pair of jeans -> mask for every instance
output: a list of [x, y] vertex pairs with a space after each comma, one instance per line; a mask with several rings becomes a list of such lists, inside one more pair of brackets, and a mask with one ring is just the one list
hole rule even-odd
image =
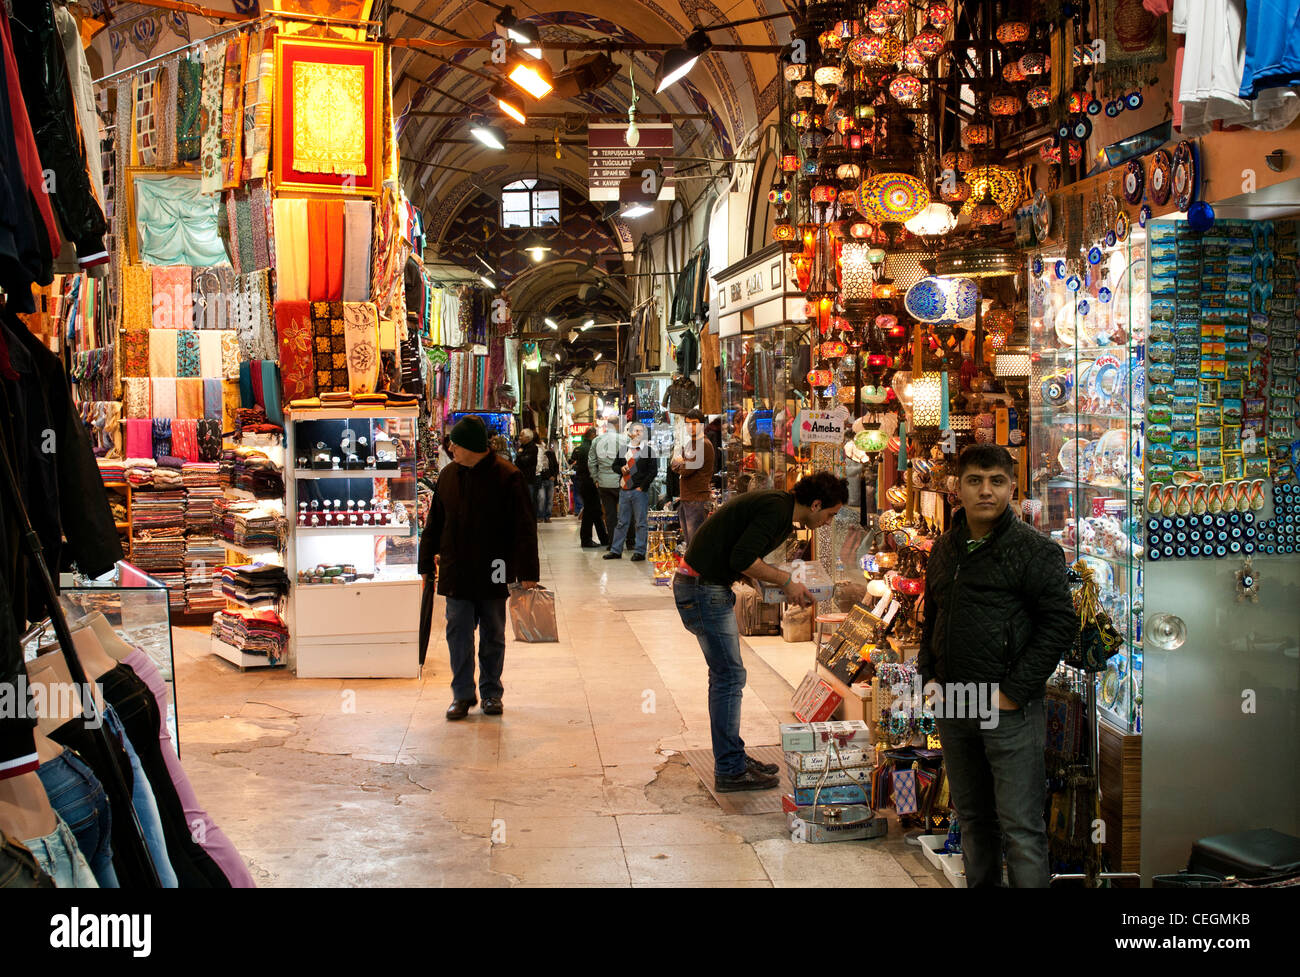
[[633, 489], [625, 489], [620, 491], [618, 510], [618, 521], [613, 534], [610, 551], [621, 556], [624, 546], [624, 542], [631, 528], [635, 527], [635, 540], [634, 553], [644, 556], [647, 549], [649, 496], [645, 491]]
[[[620, 493], [620, 488], [611, 488], [599, 487], [598, 489], [608, 537], [612, 542], [615, 528], [618, 524], [618, 512]], [[632, 528], [628, 528], [626, 544], [630, 547], [634, 545], [634, 537]]]
[[709, 583], [678, 573], [673, 580], [674, 598], [683, 626], [698, 639], [709, 670], [708, 703], [716, 776], [738, 776], [746, 771], [746, 758], [744, 742], [740, 735], [741, 705], [747, 674], [741, 654], [738, 627], [734, 610], [735, 594], [729, 587]]
[[156, 699], [146, 683], [126, 664], [120, 664], [99, 678], [107, 702], [119, 716], [130, 745], [137, 754], [158, 806], [169, 859], [181, 888], [231, 888], [230, 882], [213, 860], [196, 841], [162, 754], [160, 736], [162, 719]]
[[682, 533], [682, 543], [688, 546], [702, 523], [708, 515], [712, 504], [706, 501], [698, 501], [680, 500], [678, 506], [679, 522]]
[[1005, 846], [1009, 884], [1013, 887], [1046, 888], [1049, 884], [1048, 836], [1045, 821], [1046, 786], [1045, 751], [1046, 728], [1044, 699], [1037, 699], [1016, 710], [999, 710], [996, 726], [982, 730], [979, 718], [937, 720], [953, 805], [959, 817], [967, 887], [996, 887], [1002, 884], [1002, 859]]
[[179, 880], [169, 856], [164, 828], [156, 798], [149, 780], [117, 714], [111, 705], [104, 706], [104, 723], [109, 732], [122, 745], [131, 767], [132, 775], [132, 805], [143, 838], [156, 871], [162, 888], [179, 888]]
[[106, 793], [94, 773], [66, 747], [60, 755], [40, 765], [37, 772], [52, 808], [71, 830], [100, 888], [119, 888], [112, 862], [112, 813]]
[[27, 840], [23, 843], [31, 852], [43, 871], [53, 879], [57, 888], [99, 888], [98, 883], [76, 841], [75, 837], [66, 822], [56, 814], [57, 824], [53, 832], [42, 838]]
[[581, 511], [580, 540], [583, 545], [593, 543], [592, 534], [594, 529], [600, 544], [608, 546], [610, 537], [605, 524], [602, 510], [600, 494], [593, 480], [587, 479], [579, 481], [579, 494], [582, 504]]
[[536, 508], [536, 517], [538, 522], [549, 521], [551, 517], [553, 494], [556, 482], [552, 479], [539, 477], [533, 482], [533, 495]]
[[20, 844], [0, 831], [0, 889], [20, 889], [51, 888], [55, 887], [54, 881], [41, 867], [32, 853]]
[[448, 597], [446, 603], [446, 635], [453, 674], [452, 683], [453, 699], [460, 701], [475, 701], [475, 629], [479, 632], [478, 662], [479, 666], [479, 692], [482, 698], [500, 698], [504, 692], [501, 680], [505, 654], [506, 598], [471, 600]]

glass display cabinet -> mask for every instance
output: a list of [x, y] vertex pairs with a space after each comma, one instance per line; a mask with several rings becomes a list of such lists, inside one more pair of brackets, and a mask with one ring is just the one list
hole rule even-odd
[[1135, 225], [1125, 240], [1092, 248], [1087, 254], [1068, 257], [1061, 248], [1031, 257], [1029, 277], [1030, 376], [1030, 487], [1022, 506], [1025, 519], [1060, 543], [1070, 564], [1082, 560], [1099, 584], [1102, 605], [1124, 638], [1124, 645], [1096, 680], [1100, 718], [1124, 734], [1141, 732], [1143, 673], [1142, 627], [1143, 547], [1143, 434], [1146, 376], [1145, 347], [1149, 318], [1146, 234]]
[[286, 412], [287, 455], [290, 468], [288, 509], [289, 537], [287, 572], [290, 580], [289, 621], [291, 657], [299, 677], [414, 677], [418, 675], [418, 611], [420, 599], [416, 465], [417, 411], [413, 409], [364, 409]]
[[728, 337], [721, 340], [721, 359], [723, 372], [722, 403], [722, 451], [718, 464], [726, 497], [751, 490], [788, 488], [796, 482], [808, 457], [808, 448], [796, 449], [791, 439], [791, 424], [802, 408], [807, 406], [806, 381], [809, 359], [805, 327], [777, 326], [755, 332]]

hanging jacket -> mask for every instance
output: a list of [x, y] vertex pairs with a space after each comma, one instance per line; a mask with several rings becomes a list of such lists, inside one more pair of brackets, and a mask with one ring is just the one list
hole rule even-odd
[[73, 241], [82, 270], [108, 262], [104, 239], [107, 227], [103, 212], [94, 195], [61, 40], [58, 33], [51, 0], [35, 0], [22, 6], [21, 17], [9, 20], [22, 91], [27, 106], [42, 164], [54, 174], [50, 196], [64, 232]]
[[935, 545], [928, 562], [925, 587], [925, 621], [918, 662], [922, 682], [959, 683], [998, 683], [999, 690], [1019, 706], [1044, 696], [1045, 685], [1077, 634], [1078, 622], [1067, 581], [1065, 559], [1060, 545], [1022, 521], [1009, 506], [982, 545], [967, 553], [969, 532], [965, 511], [957, 510], [951, 527]]
[[699, 363], [700, 355], [699, 341], [693, 329], [687, 329], [681, 335], [678, 346], [676, 360], [678, 373], [688, 376], [696, 372]]
[[518, 469], [492, 452], [471, 468], [452, 463], [439, 476], [436, 491], [421, 540], [418, 561], [420, 574], [427, 575], [434, 573], [434, 556], [438, 556], [437, 594], [463, 600], [505, 599], [509, 582], [537, 580], [540, 574], [534, 506], [525, 478]]

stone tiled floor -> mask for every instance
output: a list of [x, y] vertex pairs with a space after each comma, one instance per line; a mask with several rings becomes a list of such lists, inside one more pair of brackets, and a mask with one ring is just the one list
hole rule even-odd
[[[678, 753], [708, 746], [707, 676], [696, 641], [681, 628], [668, 589], [653, 587], [647, 565], [601, 560], [602, 551], [578, 548], [575, 519], [541, 526], [543, 582], [557, 593], [559, 644], [508, 644], [504, 716], [445, 721], [450, 676], [436, 608], [434, 642], [420, 680], [355, 681], [298, 679], [285, 671], [241, 673], [208, 653], [203, 630], [176, 629], [177, 692], [183, 759], [201, 801], [239, 848], [261, 886], [805, 886], [938, 887], [946, 884], [893, 825], [889, 839], [815, 847], [791, 842], [782, 815], [725, 816]], [[746, 647], [748, 678], [741, 731], [750, 744], [775, 743], [778, 724], [789, 720], [790, 683]]]

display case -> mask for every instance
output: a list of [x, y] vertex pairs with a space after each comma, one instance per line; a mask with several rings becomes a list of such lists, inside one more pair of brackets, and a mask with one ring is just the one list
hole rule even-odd
[[63, 587], [60, 592], [60, 604], [70, 627], [77, 627], [78, 622], [92, 614], [101, 613], [112, 628], [128, 643], [140, 649], [150, 658], [167, 684], [167, 725], [178, 755], [181, 749], [178, 732], [171, 623], [171, 606], [166, 585], [125, 561], [119, 561], [111, 573], [96, 579], [78, 579], [75, 586]]
[[804, 460], [790, 438], [791, 424], [804, 404], [809, 358], [805, 327], [775, 326], [760, 331], [727, 337], [721, 341], [723, 421], [722, 428], [723, 448], [717, 465], [723, 476], [726, 497], [754, 489], [783, 489], [792, 486], [799, 476]]
[[1068, 258], [1063, 251], [1046, 251], [1031, 258], [1029, 278], [1030, 373], [1030, 487], [1021, 509], [1025, 518], [1060, 543], [1070, 564], [1082, 560], [1100, 586], [1101, 603], [1124, 638], [1123, 647], [1096, 678], [1100, 717], [1124, 733], [1141, 731], [1143, 672], [1142, 620], [1143, 552], [1143, 478], [1142, 455], [1145, 390], [1145, 344], [1149, 320], [1145, 231], [1134, 226], [1126, 239]]
[[636, 420], [645, 426], [654, 454], [660, 461], [656, 478], [650, 489], [651, 506], [656, 507], [662, 504], [667, 495], [666, 483], [668, 467], [667, 460], [671, 458], [678, 434], [673, 416], [662, 403], [672, 379], [669, 374], [635, 374], [634, 379], [634, 390], [636, 405]]
[[373, 409], [286, 411], [288, 439], [289, 537], [287, 572], [290, 580], [289, 619], [291, 657], [299, 677], [414, 677], [418, 675], [418, 612], [420, 597], [416, 471], [417, 415], [416, 409]]

